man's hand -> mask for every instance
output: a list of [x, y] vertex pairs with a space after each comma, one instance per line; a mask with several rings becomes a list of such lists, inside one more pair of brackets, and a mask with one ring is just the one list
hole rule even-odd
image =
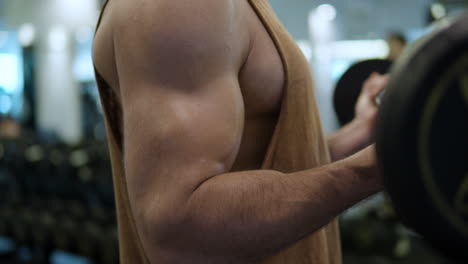
[[388, 83], [389, 75], [382, 75], [378, 73], [373, 73], [365, 82], [362, 89], [361, 93], [357, 101], [355, 108], [355, 120], [352, 122], [356, 122], [363, 126], [368, 130], [369, 134], [369, 141], [373, 141], [372, 137], [377, 115], [378, 110], [377, 97], [381, 93]]
[[355, 116], [354, 120], [330, 136], [328, 140], [330, 152], [333, 160], [336, 161], [347, 157], [368, 146], [374, 142], [374, 131], [378, 110], [378, 106], [376, 99], [386, 86], [388, 82], [389, 76], [387, 75], [381, 75], [377, 73], [373, 73], [364, 83], [362, 90], [355, 107]]

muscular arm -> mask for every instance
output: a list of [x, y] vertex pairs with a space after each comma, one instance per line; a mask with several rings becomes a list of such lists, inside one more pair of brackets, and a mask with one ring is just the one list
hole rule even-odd
[[353, 154], [371, 144], [374, 140], [374, 130], [378, 109], [376, 99], [380, 92], [386, 87], [389, 76], [387, 75], [381, 75], [377, 73], [373, 73], [364, 83], [361, 93], [356, 103], [355, 110], [355, 116], [354, 120], [328, 137], [328, 143], [331, 155], [334, 161], [345, 158]]
[[370, 144], [372, 136], [372, 129], [366, 121], [362, 120], [354, 120], [329, 136], [328, 137], [328, 144], [332, 160], [337, 161], [345, 158], [357, 152], [365, 147]]
[[[322, 168], [289, 174], [272, 171], [252, 171], [228, 173], [237, 154], [243, 130], [244, 108], [238, 81], [238, 73], [248, 53], [249, 39], [248, 30], [237, 6], [238, 1], [220, 1], [200, 0], [195, 7], [192, 0], [178, 1], [162, 1], [150, 11], [151, 19], [142, 15], [134, 20], [129, 19], [115, 34], [117, 65], [122, 93], [124, 120], [125, 164], [129, 196], [135, 220], [146, 251], [151, 259], [173, 263], [248, 263], [274, 253], [322, 227], [346, 208], [379, 190], [380, 184], [377, 177], [372, 147], [339, 163]], [[133, 18], [132, 9], [124, 11]]]

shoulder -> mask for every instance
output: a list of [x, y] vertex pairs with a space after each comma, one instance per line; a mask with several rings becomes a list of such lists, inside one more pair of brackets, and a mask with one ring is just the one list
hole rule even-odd
[[156, 0], [152, 1], [138, 0], [129, 1], [127, 0], [118, 0], [119, 6], [116, 11], [115, 24], [115, 33], [123, 37], [144, 38], [148, 44], [165, 44], [173, 46], [175, 44], [192, 44], [196, 43], [215, 44], [220, 41], [234, 39], [241, 29], [243, 23], [240, 18], [239, 1], [231, 0], [199, 0], [195, 1], [191, 0]]
[[114, 0], [116, 5], [114, 16], [114, 38], [117, 50], [130, 51], [135, 60], [148, 59], [167, 61], [169, 59], [182, 59], [187, 62], [204, 58], [226, 63], [233, 62], [236, 66], [241, 65], [248, 53], [250, 34], [247, 23], [243, 18], [243, 11], [239, 0], [150, 0]]

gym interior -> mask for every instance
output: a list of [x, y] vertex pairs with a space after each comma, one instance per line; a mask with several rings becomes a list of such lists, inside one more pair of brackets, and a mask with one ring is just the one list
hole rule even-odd
[[[341, 214], [340, 225], [343, 264], [443, 264], [468, 263], [468, 143], [468, 59], [468, 15], [464, 12], [468, 6], [467, 0], [327, 0], [269, 0], [274, 11], [296, 42], [310, 66], [315, 85], [315, 92], [324, 132], [329, 135], [352, 120], [356, 102], [364, 82], [373, 72], [390, 73], [389, 85], [377, 102], [385, 113], [380, 114], [376, 131], [377, 151], [386, 180], [386, 190], [363, 201]], [[93, 39], [103, 0], [0, 0], [0, 264], [119, 264], [119, 240], [112, 174], [102, 107], [95, 78], [92, 56]], [[455, 168], [448, 172], [444, 166]]]

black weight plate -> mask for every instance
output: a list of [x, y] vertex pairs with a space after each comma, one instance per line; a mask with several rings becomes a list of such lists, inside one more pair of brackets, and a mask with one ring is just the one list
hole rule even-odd
[[468, 258], [468, 105], [468, 14], [445, 26], [417, 43], [396, 62], [380, 108], [377, 126], [377, 151], [378, 159], [384, 175], [386, 189], [403, 221], [444, 253], [465, 263]]
[[392, 64], [391, 60], [375, 59], [362, 61], [351, 66], [342, 76], [337, 83], [334, 93], [334, 108], [341, 125], [345, 125], [354, 119], [355, 111], [355, 105], [362, 89], [364, 83], [373, 72], [384, 74], [388, 72]]

